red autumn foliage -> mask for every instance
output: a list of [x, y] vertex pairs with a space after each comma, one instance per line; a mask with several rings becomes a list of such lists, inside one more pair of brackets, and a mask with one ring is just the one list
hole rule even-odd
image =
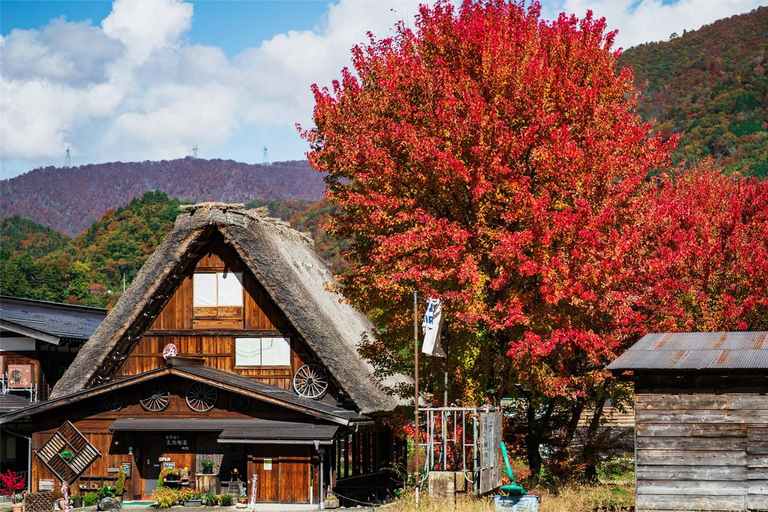
[[24, 477], [8, 469], [5, 473], [0, 473], [0, 494], [5, 496], [9, 495], [12, 497], [13, 503], [17, 503], [17, 495], [26, 488], [26, 482]]
[[[449, 342], [453, 391], [470, 403], [513, 394], [527, 398], [526, 443], [532, 470], [538, 475], [540, 444], [565, 436], [559, 447], [567, 449], [581, 411], [592, 402], [600, 412], [607, 399], [622, 397], [603, 366], [649, 330], [691, 328], [745, 328], [765, 310], [765, 215], [749, 205], [765, 205], [766, 188], [755, 183], [731, 180], [705, 170], [652, 180], [648, 178], [667, 166], [678, 137], [665, 141], [635, 114], [638, 96], [630, 69], [617, 70], [612, 33], [606, 33], [605, 20], [562, 15], [553, 23], [540, 19], [540, 5], [500, 0], [466, 0], [457, 8], [444, 1], [421, 9], [413, 30], [398, 24], [395, 36], [353, 48], [354, 71], [345, 69], [331, 91], [315, 87], [314, 129], [303, 133], [311, 145], [309, 161], [316, 170], [327, 173], [327, 197], [339, 207], [327, 228], [333, 236], [352, 241], [346, 254], [350, 272], [341, 278], [346, 298], [372, 315], [382, 328], [381, 336], [367, 345], [367, 354], [382, 371], [407, 371], [410, 363], [411, 291], [443, 298], [447, 315], [443, 338]], [[443, 364], [428, 359], [420, 371], [432, 383]], [[754, 265], [740, 260], [749, 253], [749, 238], [761, 237]], [[594, 446], [583, 453], [594, 464]]]

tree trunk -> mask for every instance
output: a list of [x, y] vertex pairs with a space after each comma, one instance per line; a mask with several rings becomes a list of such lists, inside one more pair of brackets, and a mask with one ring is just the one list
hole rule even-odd
[[599, 396], [595, 404], [595, 409], [590, 422], [583, 448], [582, 455], [585, 464], [584, 479], [590, 482], [596, 482], [598, 479], [596, 464], [597, 465], [597, 458], [598, 450], [595, 445], [596, 441], [595, 437], [598, 431], [601, 421], [605, 404], [607, 399], [607, 394], [603, 391]]
[[548, 433], [550, 430], [550, 422], [555, 405], [556, 398], [549, 400], [546, 410], [540, 419], [536, 420], [536, 409], [529, 398], [528, 405], [526, 413], [527, 425], [526, 448], [529, 467], [533, 481], [538, 483], [542, 466], [542, 458], [540, 452], [540, 447], [548, 438]]

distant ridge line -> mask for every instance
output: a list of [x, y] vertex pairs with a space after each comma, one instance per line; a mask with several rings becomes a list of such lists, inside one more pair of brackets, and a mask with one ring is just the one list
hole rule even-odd
[[184, 201], [196, 202], [213, 201], [244, 203], [257, 199], [272, 200], [297, 200], [316, 201], [322, 199], [324, 187], [323, 175], [311, 169], [306, 160], [273, 162], [268, 166], [217, 159], [187, 158], [172, 160], [89, 164], [66, 168], [52, 166], [35, 169], [21, 175], [0, 181], [0, 214], [3, 218], [19, 215], [71, 236], [77, 235], [101, 217], [108, 210], [118, 208], [149, 191], [158, 190]]

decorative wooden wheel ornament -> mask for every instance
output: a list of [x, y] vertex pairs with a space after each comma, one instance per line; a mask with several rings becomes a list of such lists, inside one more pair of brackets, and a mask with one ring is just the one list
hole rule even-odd
[[231, 411], [238, 412], [244, 412], [248, 410], [250, 405], [249, 397], [237, 394], [231, 394], [229, 401], [229, 407]]
[[217, 399], [217, 390], [214, 388], [205, 384], [195, 382], [189, 387], [186, 394], [186, 401], [190, 409], [197, 412], [205, 412], [210, 410], [215, 406]]
[[164, 384], [157, 383], [146, 385], [142, 390], [140, 396], [140, 405], [146, 410], [152, 412], [160, 412], [167, 408], [170, 402], [170, 394], [168, 388]]
[[310, 364], [300, 367], [296, 372], [293, 379], [293, 386], [298, 395], [308, 398], [317, 399], [323, 396], [327, 390], [328, 386], [328, 381], [325, 369], [321, 366], [314, 364]]
[[108, 411], [116, 412], [122, 409], [124, 405], [124, 401], [122, 396], [117, 393], [110, 393], [104, 396], [103, 401], [104, 408]]

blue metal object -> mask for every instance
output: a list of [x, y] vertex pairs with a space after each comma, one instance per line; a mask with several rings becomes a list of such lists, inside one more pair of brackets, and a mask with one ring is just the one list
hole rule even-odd
[[509, 496], [522, 496], [527, 494], [523, 487], [515, 484], [514, 476], [512, 470], [507, 450], [504, 442], [501, 440], [500, 444], [506, 468], [507, 474], [510, 480], [510, 484], [501, 486], [501, 491]]

